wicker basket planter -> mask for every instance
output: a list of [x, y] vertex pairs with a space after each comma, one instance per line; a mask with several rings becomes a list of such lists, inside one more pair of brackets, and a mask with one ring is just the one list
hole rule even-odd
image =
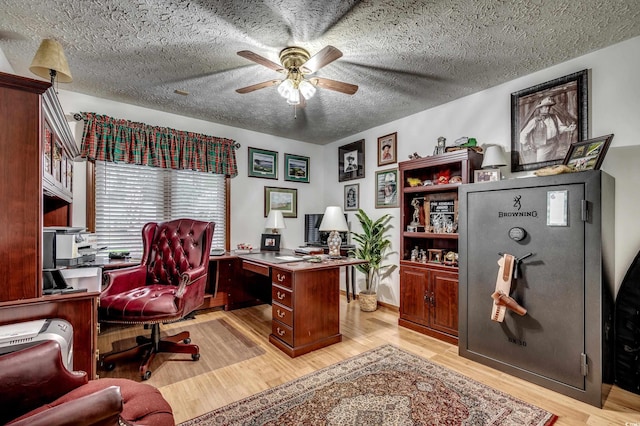
[[377, 308], [377, 293], [368, 293], [360, 292], [358, 298], [361, 311], [368, 312], [374, 312]]

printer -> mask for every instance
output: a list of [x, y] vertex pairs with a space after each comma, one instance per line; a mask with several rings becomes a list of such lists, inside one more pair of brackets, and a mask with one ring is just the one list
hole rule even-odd
[[56, 263], [53, 267], [68, 266], [74, 266], [94, 261], [97, 253], [97, 234], [85, 232], [85, 228], [71, 227], [43, 227], [44, 241], [43, 254], [45, 259], [50, 258]]
[[73, 328], [71, 324], [65, 320], [57, 319], [43, 319], [4, 325], [0, 326], [0, 354], [5, 354], [30, 347], [47, 340], [55, 340], [60, 346], [64, 365], [69, 371], [73, 371]]

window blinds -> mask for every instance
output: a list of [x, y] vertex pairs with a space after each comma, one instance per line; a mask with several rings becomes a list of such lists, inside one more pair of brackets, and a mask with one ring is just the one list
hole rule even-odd
[[141, 229], [145, 223], [153, 221], [159, 222], [184, 217], [215, 222], [215, 226], [212, 247], [225, 247], [226, 222], [226, 188], [224, 175], [183, 170], [166, 169], [119, 163], [96, 161], [96, 231], [99, 247], [107, 247], [109, 251], [129, 251], [132, 257], [140, 257], [142, 253]]

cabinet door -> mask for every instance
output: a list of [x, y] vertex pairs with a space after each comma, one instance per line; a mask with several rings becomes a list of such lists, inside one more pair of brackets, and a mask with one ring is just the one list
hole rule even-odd
[[458, 274], [453, 272], [433, 270], [429, 273], [430, 277], [429, 288], [430, 310], [430, 324], [431, 328], [456, 336], [458, 336]]
[[400, 316], [404, 319], [420, 324], [428, 326], [427, 304], [426, 299], [426, 291], [428, 280], [428, 272], [426, 269], [405, 267], [401, 267], [400, 274], [400, 296], [401, 300], [400, 307]]

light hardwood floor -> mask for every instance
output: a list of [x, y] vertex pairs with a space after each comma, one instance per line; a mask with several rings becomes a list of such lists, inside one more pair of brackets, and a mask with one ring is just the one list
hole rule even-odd
[[[176, 422], [182, 422], [217, 408], [309, 373], [384, 344], [391, 344], [418, 355], [547, 410], [559, 416], [556, 425], [611, 425], [640, 426], [640, 396], [613, 386], [602, 410], [458, 356], [457, 347], [398, 326], [398, 312], [384, 307], [372, 313], [360, 312], [357, 300], [348, 304], [343, 296], [341, 302], [341, 324], [343, 342], [291, 359], [268, 342], [268, 336], [271, 330], [271, 306], [263, 305], [231, 311], [209, 311], [197, 313], [195, 320], [164, 326], [162, 330], [189, 329], [190, 324], [222, 318], [237, 331], [264, 349], [265, 354], [159, 388], [173, 408]], [[200, 345], [202, 357], [207, 357], [207, 349], [202, 342], [193, 342]], [[177, 368], [189, 368], [193, 361], [178, 364]], [[153, 385], [153, 376], [148, 382]]]

